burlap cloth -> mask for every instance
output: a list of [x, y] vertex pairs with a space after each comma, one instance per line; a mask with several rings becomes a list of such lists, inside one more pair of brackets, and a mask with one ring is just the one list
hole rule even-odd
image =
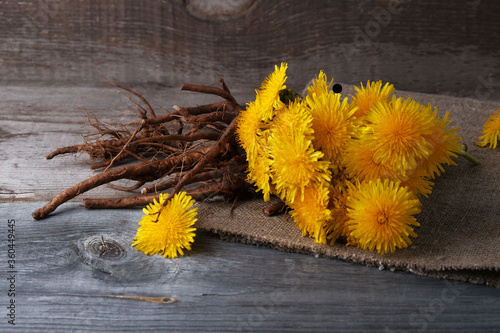
[[[473, 142], [478, 141], [484, 123], [496, 108], [500, 108], [500, 104], [446, 96], [401, 92], [396, 92], [397, 96], [410, 97], [426, 105], [430, 103], [438, 108], [440, 116], [447, 110], [452, 114], [453, 124], [461, 127], [460, 134], [470, 153], [480, 161], [480, 165], [475, 166], [463, 158], [456, 159], [458, 166], [447, 166], [445, 173], [436, 179], [432, 194], [427, 198], [422, 198], [422, 212], [415, 216], [422, 226], [414, 228], [418, 236], [408, 248], [398, 250], [392, 254], [381, 255], [342, 244], [326, 245], [315, 244], [311, 238], [303, 237], [289, 215], [266, 217], [261, 210], [270, 204], [260, 199], [239, 202], [231, 218], [230, 213], [231, 203], [220, 202], [200, 203], [197, 228], [218, 233], [226, 239], [245, 243], [269, 246], [280, 250], [310, 254], [351, 261], [385, 269], [409, 271], [420, 275], [458, 280], [500, 288], [500, 148], [493, 150], [476, 146]], [[353, 91], [344, 89], [343, 94]]]

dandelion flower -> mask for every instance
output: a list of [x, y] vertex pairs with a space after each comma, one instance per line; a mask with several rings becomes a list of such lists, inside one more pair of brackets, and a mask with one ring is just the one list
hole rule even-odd
[[331, 211], [332, 218], [327, 221], [326, 230], [328, 239], [334, 244], [340, 237], [345, 238], [347, 244], [357, 246], [357, 239], [350, 235], [350, 230], [347, 223], [349, 220], [347, 213], [347, 200], [350, 189], [354, 187], [351, 181], [345, 178], [333, 183], [330, 187], [330, 193], [329, 208]]
[[306, 107], [304, 103], [297, 100], [282, 108], [273, 119], [270, 133], [279, 133], [285, 138], [291, 136], [294, 132], [304, 136], [305, 138], [310, 140], [314, 139], [313, 134], [314, 132], [311, 126], [313, 120], [312, 115]]
[[376, 249], [381, 255], [390, 252], [394, 252], [396, 248], [404, 248], [412, 243], [408, 236], [417, 237], [412, 226], [420, 226], [413, 215], [420, 213], [420, 202], [415, 198], [414, 194], [405, 187], [401, 187], [399, 183], [395, 183], [388, 180], [378, 180], [365, 183], [361, 183], [355, 190], [351, 192], [347, 202], [347, 214], [350, 220], [347, 222], [352, 236], [358, 239], [360, 248], [372, 251]]
[[168, 194], [160, 194], [159, 201], [155, 201], [146, 208], [142, 209], [145, 215], [143, 215], [136, 235], [132, 245], [138, 250], [150, 255], [155, 254], [161, 254], [167, 258], [176, 258], [178, 254], [183, 255], [183, 249], [190, 250], [191, 244], [194, 240], [196, 228], [192, 228], [196, 220], [197, 208], [191, 209], [195, 202], [193, 198], [184, 192], [175, 195], [162, 210], [159, 217], [157, 213], [168, 196]]
[[246, 109], [240, 112], [237, 119], [236, 130], [237, 139], [245, 151], [247, 156], [247, 160], [250, 167], [253, 167], [257, 154], [262, 148], [263, 145], [262, 134], [264, 124], [262, 120], [264, 116], [258, 103], [256, 102], [250, 102]]
[[394, 91], [394, 85], [387, 83], [382, 87], [382, 81], [372, 82], [368, 81], [365, 88], [361, 82], [361, 88], [354, 86], [355, 92], [356, 90], [355, 96], [350, 95], [352, 98], [351, 107], [356, 108], [355, 115], [356, 118], [360, 118], [366, 114], [370, 109], [373, 104], [379, 102], [389, 102], [389, 97]]
[[327, 159], [335, 166], [339, 165], [343, 154], [346, 143], [356, 134], [358, 128], [354, 115], [355, 109], [351, 109], [346, 98], [340, 102], [340, 95], [330, 92], [317, 95], [316, 93], [312, 96], [307, 96], [306, 100], [313, 118], [312, 123], [312, 128], [314, 131], [314, 137], [313, 144], [315, 148], [322, 151]]
[[304, 189], [310, 182], [330, 179], [328, 169], [329, 165], [328, 161], [323, 160], [323, 153], [314, 149], [309, 133], [311, 133], [310, 125], [311, 119], [307, 109], [300, 103], [292, 103], [289, 107], [284, 109], [283, 113], [271, 129], [268, 141], [270, 155], [272, 160], [271, 167], [272, 176], [276, 191], [280, 198], [288, 204], [294, 202], [297, 193], [301, 193], [300, 200], [303, 200], [304, 193]]
[[263, 197], [266, 202], [270, 200], [270, 195], [274, 193], [271, 187], [271, 170], [270, 170], [272, 161], [270, 157], [269, 150], [264, 147], [263, 149], [259, 150], [257, 154], [254, 162], [253, 167], [249, 167], [248, 182], [257, 186], [258, 190], [262, 191]]
[[427, 135], [422, 136], [432, 145], [431, 153], [427, 157], [418, 162], [419, 168], [423, 168], [427, 174], [429, 178], [433, 179], [444, 171], [442, 164], [457, 165], [450, 157], [457, 157], [457, 153], [461, 152], [461, 139], [458, 134], [459, 127], [447, 128], [450, 124], [452, 120], [449, 120], [450, 115], [447, 111], [445, 115], [441, 120], [437, 115], [437, 109], [436, 107], [432, 113], [430, 105], [427, 109], [430, 118], [433, 119], [431, 128], [432, 132]]
[[331, 213], [328, 208], [329, 197], [328, 182], [320, 182], [311, 183], [304, 188], [303, 200], [295, 200], [291, 206], [292, 210], [289, 214], [293, 217], [296, 224], [302, 231], [302, 236], [309, 236], [314, 238], [316, 243], [326, 244], [326, 240], [325, 225], [327, 221], [331, 219]]
[[413, 170], [407, 170], [404, 172], [398, 172], [393, 169], [392, 166], [375, 162], [373, 158], [373, 150], [361, 140], [352, 140], [349, 144], [343, 159], [343, 165], [346, 169], [346, 171], [350, 177], [355, 178], [362, 182], [374, 181], [378, 179], [387, 179], [393, 181], [400, 181], [402, 186], [407, 186], [409, 190], [417, 194], [421, 194], [426, 197], [431, 193], [433, 184], [428, 178], [428, 173], [422, 168], [418, 167]]
[[284, 105], [280, 98], [280, 92], [286, 88], [285, 82], [287, 77], [286, 76], [286, 70], [288, 66], [286, 63], [281, 63], [281, 67], [275, 66], [275, 71], [270, 74], [262, 83], [260, 91], [257, 91], [257, 97], [256, 99], [264, 114], [263, 120], [271, 119], [275, 115], [273, 111], [279, 109], [284, 106]]
[[343, 156], [342, 164], [351, 178], [356, 178], [360, 181], [366, 181], [375, 180], [379, 178], [392, 178], [396, 173], [390, 165], [375, 162], [374, 157], [373, 159], [374, 152], [373, 148], [369, 146], [362, 140], [350, 140], [346, 147], [346, 152]]
[[427, 197], [431, 194], [434, 183], [428, 179], [428, 173], [424, 168], [417, 167], [416, 169], [403, 175], [400, 175], [392, 179], [396, 180], [401, 181], [401, 186], [407, 187], [413, 193], [422, 195]]
[[425, 113], [420, 111], [422, 106], [409, 98], [404, 101], [400, 98], [396, 99], [394, 97], [390, 103], [381, 102], [374, 104], [366, 117], [369, 123], [367, 133], [364, 134], [367, 142], [374, 152], [373, 157], [376, 163], [388, 164], [392, 165], [393, 169], [400, 172], [414, 169], [417, 165], [417, 159], [426, 158], [430, 155], [433, 146], [423, 137], [432, 133], [432, 119]]
[[277, 139], [273, 140], [271, 151], [273, 161], [271, 166], [273, 175], [273, 182], [276, 186], [277, 193], [286, 203], [293, 203], [296, 197], [297, 193], [302, 193], [300, 199], [302, 201], [304, 194], [303, 189], [312, 181], [321, 180], [322, 178], [329, 179], [328, 172], [329, 162], [322, 161], [323, 153], [314, 150], [311, 141], [299, 135], [284, 139]]
[[489, 145], [489, 148], [494, 149], [497, 147], [498, 142], [500, 138], [500, 109], [498, 109], [491, 114], [489, 119], [485, 123], [483, 129], [482, 134], [479, 138], [482, 142], [477, 142], [476, 144], [482, 147]]
[[321, 70], [320, 72], [313, 82], [307, 89], [308, 95], [311, 97], [315, 96], [313, 95], [320, 96], [328, 93], [329, 86], [332, 84], [333, 78], [330, 83], [327, 82], [327, 78], [325, 73]]

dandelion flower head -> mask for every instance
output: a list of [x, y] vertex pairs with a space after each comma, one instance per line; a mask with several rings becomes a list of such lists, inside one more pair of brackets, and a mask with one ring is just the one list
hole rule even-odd
[[329, 160], [334, 166], [340, 165], [341, 158], [344, 152], [345, 146], [350, 139], [356, 135], [358, 127], [355, 116], [354, 118], [355, 109], [350, 108], [347, 99], [340, 101], [341, 95], [331, 92], [328, 92], [305, 97], [313, 119], [311, 124], [314, 131], [314, 137], [313, 144], [315, 148], [322, 151], [325, 155], [325, 159]]
[[354, 186], [351, 181], [344, 177], [333, 182], [330, 187], [329, 209], [331, 210], [332, 219], [328, 220], [326, 228], [327, 237], [333, 244], [340, 238], [344, 238], [347, 242], [347, 244], [357, 246], [357, 239], [351, 236], [349, 228], [347, 224], [349, 220], [347, 213], [347, 201], [350, 191]]
[[257, 154], [262, 148], [264, 144], [263, 133], [265, 126], [263, 119], [264, 115], [262, 114], [260, 106], [256, 101], [249, 103], [246, 109], [240, 112], [237, 120], [236, 129], [236, 133], [237, 139], [246, 152], [248, 162], [250, 167], [253, 167]]
[[400, 172], [414, 169], [417, 165], [417, 160], [421, 158], [426, 158], [430, 155], [432, 148], [431, 144], [427, 142], [424, 136], [432, 133], [432, 119], [421, 110], [421, 105], [409, 98], [403, 101], [402, 98], [393, 98], [390, 103], [381, 102], [374, 104], [366, 117], [369, 123], [366, 133], [364, 135], [367, 143], [374, 151], [373, 158], [376, 163], [388, 164], [392, 165], [393, 169]]
[[308, 86], [307, 89], [308, 96], [312, 98], [314, 96], [320, 96], [328, 93], [328, 90], [331, 85], [333, 81], [333, 78], [328, 84], [326, 74], [321, 70], [317, 77], [313, 80], [312, 85]]
[[445, 115], [441, 120], [437, 114], [437, 107], [432, 111], [430, 104], [426, 111], [432, 120], [431, 128], [432, 132], [424, 137], [432, 146], [431, 153], [425, 158], [418, 162], [419, 167], [424, 169], [428, 177], [432, 179], [444, 172], [443, 164], [452, 165], [457, 165], [451, 158], [456, 158], [458, 153], [461, 151], [460, 138], [457, 132], [460, 128], [456, 127], [447, 128], [451, 122], [450, 115], [447, 111]]
[[394, 85], [387, 83], [382, 87], [382, 81], [372, 82], [368, 81], [365, 88], [361, 83], [361, 88], [354, 86], [355, 92], [356, 90], [355, 96], [351, 96], [352, 98], [351, 107], [356, 108], [355, 117], [360, 118], [366, 114], [370, 109], [373, 104], [379, 102], [389, 102], [389, 97], [394, 91]]
[[314, 139], [312, 125], [313, 117], [303, 102], [297, 100], [282, 108], [273, 119], [270, 129], [269, 135], [275, 135], [277, 132], [285, 138], [291, 136], [295, 133], [299, 133], [307, 139], [312, 140]]
[[427, 197], [431, 194], [434, 183], [429, 179], [429, 174], [424, 168], [418, 167], [416, 169], [407, 172], [403, 175], [398, 175], [391, 179], [396, 180], [401, 182], [401, 186], [405, 186], [413, 193]]
[[296, 224], [302, 231], [302, 236], [309, 236], [314, 238], [316, 243], [326, 244], [326, 232], [325, 225], [331, 218], [331, 212], [328, 208], [329, 197], [328, 182], [317, 182], [311, 183], [304, 188], [303, 200], [295, 200], [291, 206], [292, 210], [289, 214], [293, 217]]
[[365, 140], [362, 139], [358, 140], [350, 140], [347, 145], [343, 156], [342, 163], [350, 177], [356, 178], [360, 181], [364, 181], [375, 180], [379, 178], [387, 178], [392, 179], [396, 173], [393, 169], [391, 165], [384, 164], [375, 162], [374, 157], [373, 159], [374, 152], [373, 148], [366, 144]]
[[300, 200], [303, 200], [304, 193], [304, 189], [310, 182], [314, 181], [329, 180], [328, 161], [323, 160], [324, 153], [315, 150], [312, 144], [311, 127], [312, 118], [306, 107], [300, 101], [289, 105], [284, 111], [271, 129], [271, 133], [268, 141], [270, 154], [272, 159], [271, 168], [273, 183], [280, 198], [287, 203], [293, 203], [298, 193], [300, 193]]
[[262, 191], [263, 197], [266, 202], [270, 200], [270, 195], [274, 193], [274, 192], [271, 186], [271, 170], [270, 170], [272, 161], [268, 149], [264, 147], [263, 149], [259, 150], [256, 156], [255, 161], [252, 167], [249, 167], [247, 179], [249, 183], [253, 184], [257, 187], [258, 191]]
[[196, 228], [192, 227], [197, 220], [196, 216], [198, 208], [191, 208], [195, 202], [193, 198], [184, 192], [175, 195], [166, 205], [158, 216], [158, 212], [162, 204], [167, 198], [169, 194], [160, 194], [159, 201], [156, 200], [146, 208], [143, 209], [144, 214], [132, 245], [138, 250], [148, 255], [157, 254], [161, 254], [167, 258], [175, 258], [184, 254], [183, 249], [190, 250], [191, 244], [194, 240]]
[[262, 109], [264, 115], [262, 120], [267, 120], [272, 119], [274, 115], [274, 111], [279, 109], [283, 107], [284, 105], [280, 98], [280, 92], [287, 87], [285, 84], [287, 78], [286, 75], [286, 70], [288, 66], [286, 63], [281, 63], [280, 67], [275, 66], [275, 70], [264, 80], [259, 91], [257, 91], [257, 95], [256, 100]]
[[413, 193], [409, 191], [406, 187], [401, 187], [399, 183], [392, 182], [388, 180], [383, 180], [379, 180], [362, 183], [357, 186], [356, 190], [352, 191], [347, 201], [347, 214], [349, 218], [348, 224], [352, 236], [358, 239], [359, 247], [372, 251], [376, 249], [381, 254], [390, 253], [394, 252], [396, 248], [404, 248], [411, 244], [409, 236], [416, 237], [415, 233], [412, 226], [420, 226], [414, 216], [420, 212], [420, 203]]
[[482, 147], [489, 145], [489, 148], [494, 149], [497, 147], [500, 136], [500, 109], [498, 109], [491, 114], [489, 119], [485, 123], [483, 128], [482, 135], [478, 138], [483, 141], [475, 143]]

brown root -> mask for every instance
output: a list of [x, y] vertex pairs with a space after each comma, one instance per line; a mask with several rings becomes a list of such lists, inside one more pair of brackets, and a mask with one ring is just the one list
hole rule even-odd
[[[97, 118], [93, 120], [87, 115], [90, 123], [98, 132], [87, 135], [84, 144], [61, 148], [48, 155], [48, 160], [60, 154], [87, 152], [92, 159], [98, 158], [102, 160], [101, 164], [94, 165], [92, 169], [105, 167], [105, 171], [68, 188], [56, 196], [45, 206], [33, 212], [32, 216], [37, 220], [45, 218], [61, 204], [89, 190], [105, 184], [122, 191], [132, 191], [142, 187], [141, 196], [124, 198], [86, 199], [84, 205], [88, 208], [111, 208], [137, 206], [144, 206], [159, 196], [154, 192], [171, 190], [165, 204], [188, 184], [201, 183], [199, 187], [189, 191], [195, 199], [202, 200], [215, 195], [223, 195], [227, 197], [236, 197], [240, 192], [249, 190], [249, 186], [245, 181], [246, 157], [242, 150], [236, 148], [235, 131], [237, 115], [242, 109], [231, 94], [224, 81], [220, 78], [221, 88], [188, 84], [183, 85], [181, 89], [220, 96], [224, 101], [193, 107], [174, 107], [174, 111], [159, 117], [144, 97], [130, 89], [102, 78], [107, 82], [137, 97], [143, 103], [133, 102], [141, 120], [119, 125], [114, 128], [100, 122]], [[123, 187], [110, 183], [121, 179], [132, 180], [138, 182], [130, 187]], [[131, 159], [136, 160], [135, 164], [120, 167], [119, 164]], [[165, 181], [152, 185], [145, 184], [168, 176]]]
[[263, 209], [263, 214], [267, 216], [273, 216], [283, 214], [286, 212], [287, 206], [283, 201], [279, 201]]
[[[221, 178], [217, 179], [213, 179], [194, 189], [185, 191], [197, 201], [201, 201], [220, 195], [224, 196], [226, 198], [237, 196], [237, 191], [248, 190], [249, 186], [245, 182], [241, 175], [233, 175], [231, 180]], [[88, 209], [130, 208], [140, 206], [145, 206], [151, 203], [155, 200], [159, 200], [159, 193], [122, 198], [104, 199], [84, 199], [84, 207]]]
[[205, 151], [195, 151], [190, 154], [183, 156], [177, 156], [174, 158], [160, 160], [149, 163], [139, 163], [124, 167], [108, 170], [83, 181], [67, 189], [56, 196], [50, 202], [40, 209], [36, 210], [32, 215], [34, 219], [42, 219], [46, 217], [60, 205], [65, 202], [74, 198], [79, 195], [99, 186], [121, 179], [128, 179], [143, 182], [152, 181], [165, 175], [173, 170], [180, 165], [183, 164], [187, 166], [195, 164], [198, 159], [204, 155]]

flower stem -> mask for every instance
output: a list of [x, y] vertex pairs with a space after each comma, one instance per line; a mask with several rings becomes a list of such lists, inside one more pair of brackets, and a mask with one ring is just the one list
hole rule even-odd
[[479, 161], [467, 152], [467, 147], [464, 143], [462, 146], [462, 150], [457, 154], [463, 157], [472, 163], [472, 164], [477, 165], [479, 164]]

